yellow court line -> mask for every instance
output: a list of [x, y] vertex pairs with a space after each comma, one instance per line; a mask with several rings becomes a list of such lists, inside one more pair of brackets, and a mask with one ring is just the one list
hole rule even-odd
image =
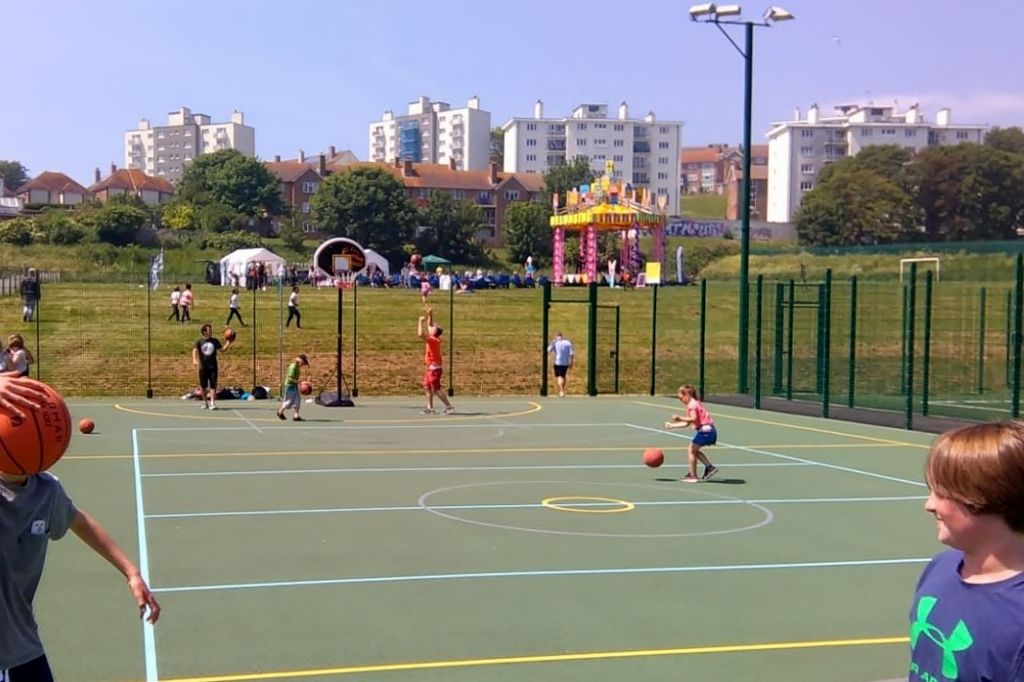
[[[307, 456], [388, 455], [430, 455], [463, 454], [516, 453], [533, 454], [563, 452], [632, 452], [637, 450], [636, 446], [604, 447], [574, 447], [515, 448], [418, 449], [402, 450], [367, 450], [265, 451], [198, 453], [179, 453], [141, 454], [139, 459], [176, 459], [226, 457], [244, 457]], [[776, 449], [869, 448], [892, 447], [888, 444], [857, 443], [853, 444], [758, 444], [742, 446], [751, 448]], [[61, 460], [101, 460], [134, 459], [132, 454], [104, 454], [102, 455], [66, 455]], [[659, 448], [666, 452], [675, 451], [684, 452], [689, 446], [666, 447]], [[736, 449], [740, 446], [716, 446], [716, 449]]]
[[909, 642], [909, 637], [903, 636], [851, 639], [804, 641], [638, 650], [587, 652], [560, 654], [414, 662], [300, 670], [263, 673], [253, 673], [169, 679], [165, 682], [250, 682], [262, 680], [283, 680], [325, 676], [388, 672], [506, 665], [654, 657], [705, 654], [744, 653], [749, 652], [904, 644]]
[[[238, 422], [237, 417], [227, 416], [190, 415], [147, 411], [126, 407], [116, 403], [112, 406], [119, 411], [145, 416], [149, 416], [196, 420], [212, 420]], [[517, 417], [539, 412], [544, 408], [541, 404], [531, 401], [525, 401], [532, 408], [515, 412], [501, 413], [486, 415], [471, 415], [461, 416], [454, 414], [445, 416], [443, 421], [458, 421]], [[416, 423], [431, 421], [434, 417], [428, 416], [418, 418], [341, 420], [346, 424], [383, 424]], [[279, 419], [261, 418], [246, 418], [253, 422], [262, 422], [277, 423]]]
[[[590, 496], [560, 496], [543, 499], [541, 505], [557, 511], [580, 513], [621, 513], [635, 510], [635, 503], [614, 498]], [[567, 501], [576, 502], [594, 501], [612, 503], [620, 506], [613, 508], [590, 508], [576, 507], [570, 504], [560, 504]]]
[[[732, 419], [792, 429], [866, 440], [883, 444], [905, 446], [928, 449], [930, 446], [922, 444], [880, 438], [813, 427], [796, 425], [774, 421], [734, 415], [730, 414], [720, 413], [723, 419]], [[669, 410], [680, 409], [671, 406], [640, 401], [634, 401], [635, 404], [660, 408]]]

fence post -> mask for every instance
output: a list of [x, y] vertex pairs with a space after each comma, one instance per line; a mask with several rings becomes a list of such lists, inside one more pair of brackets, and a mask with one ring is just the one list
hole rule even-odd
[[620, 337], [620, 307], [616, 304], [615, 311], [615, 351], [614, 368], [614, 393], [619, 394], [620, 378], [620, 347], [619, 343]]
[[[257, 308], [257, 300], [259, 288], [257, 285], [253, 290], [253, 305], [252, 328], [252, 382], [253, 390], [257, 385], [257, 347], [258, 331]], [[340, 308], [339, 313], [340, 316]]]
[[150, 270], [147, 277], [147, 384], [146, 395], [147, 399], [153, 399], [152, 376], [152, 324], [151, 311], [152, 276], [152, 271]]
[[[900, 393], [906, 396], [907, 388], [907, 381], [906, 364], [905, 359], [907, 355], [908, 306], [909, 283], [902, 286], [902, 309], [901, 332], [901, 358]], [[912, 263], [912, 270], [914, 264]]]
[[772, 391], [775, 396], [782, 392], [783, 360], [784, 326], [784, 304], [785, 288], [783, 283], [779, 282], [775, 286], [774, 325], [774, 343], [773, 382]]
[[547, 348], [549, 336], [549, 312], [551, 300], [551, 284], [550, 280], [545, 279], [542, 285], [542, 337], [540, 346], [542, 354], [542, 369], [540, 395], [544, 398], [548, 393], [548, 379]]
[[787, 400], [792, 400], [793, 394], [793, 347], [794, 325], [795, 295], [795, 280], [791, 279], [789, 281], [788, 315], [787, 324], [787, 369], [786, 396]]
[[650, 380], [649, 395], [654, 396], [656, 385], [656, 359], [657, 337], [657, 323], [658, 285], [654, 283], [652, 297], [652, 316], [651, 339], [650, 376]]
[[589, 282], [588, 288], [588, 396], [597, 396], [597, 314], [598, 292], [596, 282]]
[[986, 287], [981, 287], [979, 294], [979, 327], [978, 350], [977, 394], [982, 395], [984, 390], [985, 341], [986, 331]]
[[929, 390], [930, 364], [932, 308], [933, 278], [933, 272], [929, 269], [926, 273], [925, 291], [924, 333], [922, 371], [922, 416], [927, 416], [929, 408]]
[[1011, 384], [1011, 361], [1012, 327], [1011, 323], [1012, 313], [1012, 292], [1007, 289], [1005, 300], [1005, 333], [1004, 337], [1005, 353], [1005, 377], [1004, 384], [1008, 389]]
[[701, 400], [705, 399], [705, 382], [706, 360], [705, 356], [706, 346], [706, 313], [707, 291], [707, 283], [706, 279], [702, 279], [700, 284], [699, 329], [699, 333], [698, 386]]
[[754, 409], [761, 409], [761, 396], [762, 390], [761, 383], [762, 377], [761, 372], [762, 332], [762, 307], [763, 285], [763, 275], [759, 274], [756, 280], [755, 307], [755, 338], [754, 393]]
[[1022, 335], [1022, 312], [1024, 312], [1024, 253], [1018, 253], [1016, 263], [1016, 273], [1014, 309], [1013, 358], [1011, 389], [1011, 416], [1014, 420], [1020, 417], [1020, 398]]
[[821, 315], [822, 323], [822, 418], [829, 418], [830, 394], [831, 348], [831, 311], [832, 289], [832, 271], [830, 267], [825, 273], [825, 282], [823, 286], [824, 297]]
[[904, 370], [906, 395], [905, 408], [905, 428], [910, 431], [913, 427], [913, 383], [914, 361], [914, 339], [915, 327], [914, 322], [916, 315], [916, 285], [917, 263], [911, 262], [909, 284], [905, 291], [905, 298], [907, 302], [905, 309], [905, 317], [908, 322], [905, 326], [905, 347]]
[[851, 279], [850, 322], [850, 333], [848, 359], [848, 396], [847, 403], [850, 408], [854, 407], [855, 401], [856, 365], [857, 299], [857, 291], [858, 281], [855, 274]]

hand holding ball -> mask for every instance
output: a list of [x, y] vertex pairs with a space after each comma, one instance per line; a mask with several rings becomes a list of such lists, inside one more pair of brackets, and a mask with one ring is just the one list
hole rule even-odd
[[70, 442], [71, 430], [70, 416], [65, 402], [55, 390], [47, 385], [25, 377], [17, 381], [42, 390], [47, 395], [42, 407], [21, 407], [27, 418], [16, 419], [6, 415], [0, 415], [0, 472], [16, 475], [28, 475], [47, 470], [55, 464], [65, 452]]
[[230, 342], [234, 342], [237, 337], [237, 333], [231, 328], [227, 328], [224, 332], [224, 337], [226, 341]]

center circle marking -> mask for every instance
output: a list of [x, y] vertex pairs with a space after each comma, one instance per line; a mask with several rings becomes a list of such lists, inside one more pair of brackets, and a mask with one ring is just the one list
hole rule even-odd
[[[591, 496], [561, 496], [547, 498], [541, 501], [542, 506], [558, 511], [581, 513], [596, 513], [601, 514], [629, 512], [636, 508], [635, 504], [627, 501], [614, 498]], [[585, 501], [614, 504], [620, 506], [612, 508], [586, 508], [559, 503], [563, 502], [582, 502]]]

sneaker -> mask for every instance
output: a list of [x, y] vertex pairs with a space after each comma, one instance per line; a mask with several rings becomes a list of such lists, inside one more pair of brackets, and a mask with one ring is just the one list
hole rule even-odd
[[298, 422], [302, 422], [306, 421], [305, 419], [300, 416], [294, 416], [293, 419], [293, 421]]
[[280, 411], [278, 411], [277, 410], [276, 415], [280, 420], [286, 420], [286, 419], [285, 415]]
[[455, 410], [454, 406], [449, 406], [444, 409], [443, 414], [448, 415], [452, 414]]
[[214, 404], [210, 404], [209, 409], [210, 410], [216, 410], [218, 409], [216, 405]]
[[696, 476], [692, 474], [688, 474], [679, 481], [686, 483], [697, 483], [702, 480]]
[[204, 410], [208, 409], [208, 407], [206, 403], [204, 402], [201, 406], [200, 410], [201, 409]]
[[704, 468], [704, 472], [702, 478], [705, 481], [709, 480], [719, 473], [719, 468], [713, 465], [709, 465]]
[[421, 410], [420, 413], [426, 415], [430, 415], [435, 414], [435, 410], [428, 408]]

